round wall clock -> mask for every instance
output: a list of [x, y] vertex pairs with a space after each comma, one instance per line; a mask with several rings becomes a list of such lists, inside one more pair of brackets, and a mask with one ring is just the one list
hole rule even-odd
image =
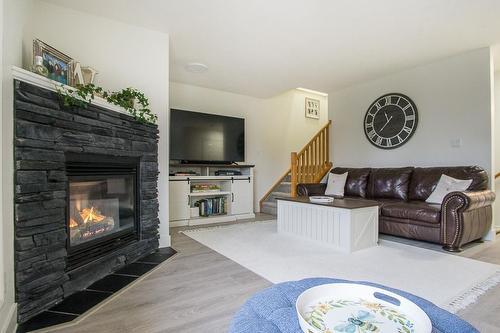
[[391, 93], [382, 96], [373, 102], [368, 109], [364, 118], [364, 130], [367, 138], [374, 146], [384, 149], [393, 149], [402, 145], [408, 141], [414, 133], [417, 127], [418, 121], [418, 113], [415, 103], [408, 97], [402, 94], [396, 93]]

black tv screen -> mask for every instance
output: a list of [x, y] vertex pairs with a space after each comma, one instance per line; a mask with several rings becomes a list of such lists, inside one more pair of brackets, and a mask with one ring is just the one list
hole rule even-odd
[[222, 163], [241, 162], [245, 160], [245, 150], [244, 119], [203, 113], [172, 109], [170, 123], [170, 159], [185, 162], [201, 162]]

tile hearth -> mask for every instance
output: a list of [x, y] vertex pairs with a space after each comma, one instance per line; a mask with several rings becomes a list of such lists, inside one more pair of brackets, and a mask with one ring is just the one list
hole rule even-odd
[[136, 262], [128, 265], [116, 272], [106, 276], [85, 289], [70, 296], [62, 302], [32, 318], [18, 327], [17, 333], [23, 333], [69, 322], [77, 318], [92, 308], [129, 285], [143, 275], [147, 273], [169, 258], [177, 252], [173, 249], [169, 247], [159, 249], [155, 252], [140, 259]]

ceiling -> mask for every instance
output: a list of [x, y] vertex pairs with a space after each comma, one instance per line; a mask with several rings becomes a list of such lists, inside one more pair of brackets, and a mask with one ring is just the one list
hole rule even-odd
[[[48, 2], [168, 33], [171, 41], [171, 80], [258, 97], [269, 97], [292, 88], [301, 87], [328, 92], [465, 51], [500, 43], [500, 1], [494, 0], [243, 0], [45, 0]], [[190, 73], [183, 68], [188, 62], [202, 62], [210, 68], [206, 73]]]

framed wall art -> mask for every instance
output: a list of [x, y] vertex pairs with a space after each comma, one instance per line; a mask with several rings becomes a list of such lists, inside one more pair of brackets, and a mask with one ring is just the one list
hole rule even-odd
[[65, 54], [36, 38], [33, 42], [33, 58], [34, 62], [41, 58], [42, 65], [47, 69], [46, 73], [48, 78], [66, 85], [72, 85], [73, 77], [73, 59]]
[[320, 118], [320, 102], [319, 100], [306, 97], [305, 100], [305, 116], [309, 118], [318, 119]]

